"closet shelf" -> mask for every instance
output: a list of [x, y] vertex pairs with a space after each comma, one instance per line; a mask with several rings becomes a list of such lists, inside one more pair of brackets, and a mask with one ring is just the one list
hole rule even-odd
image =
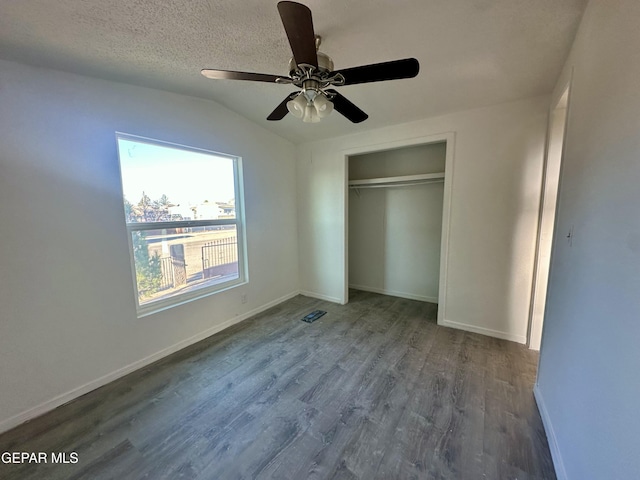
[[357, 189], [366, 188], [377, 188], [397, 186], [404, 186], [415, 185], [439, 182], [443, 181], [445, 176], [444, 172], [437, 172], [439, 173], [422, 174], [401, 176], [374, 178], [370, 179], [354, 180], [349, 180], [349, 187]]

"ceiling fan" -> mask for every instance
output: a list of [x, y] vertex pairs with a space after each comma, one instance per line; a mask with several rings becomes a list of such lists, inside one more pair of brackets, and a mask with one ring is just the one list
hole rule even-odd
[[306, 122], [314, 123], [325, 117], [334, 109], [354, 123], [359, 123], [367, 119], [368, 115], [338, 92], [332, 87], [415, 77], [419, 70], [419, 62], [414, 58], [410, 58], [349, 68], [335, 71], [332, 59], [318, 50], [322, 39], [314, 33], [311, 11], [307, 6], [291, 1], [281, 1], [276, 4], [294, 56], [289, 63], [289, 76], [284, 76], [247, 72], [207, 69], [201, 71], [203, 76], [212, 79], [247, 80], [283, 84], [291, 84], [301, 89], [288, 95], [266, 119], [273, 121], [281, 120], [289, 112]]

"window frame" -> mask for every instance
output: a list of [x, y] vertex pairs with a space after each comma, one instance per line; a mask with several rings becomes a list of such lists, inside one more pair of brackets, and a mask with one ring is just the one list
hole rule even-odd
[[[116, 143], [121, 186], [122, 209], [128, 240], [130, 261], [137, 316], [139, 318], [240, 286], [248, 283], [247, 254], [243, 180], [242, 157], [201, 148], [120, 132], [116, 132]], [[177, 149], [229, 159], [233, 161], [235, 214], [235, 218], [200, 220], [185, 220], [158, 222], [128, 222], [125, 214], [123, 178], [119, 143], [120, 139]], [[175, 294], [169, 297], [141, 304], [138, 291], [132, 235], [137, 231], [214, 226], [227, 226], [234, 225], [236, 229], [238, 268], [238, 278], [188, 292]]]

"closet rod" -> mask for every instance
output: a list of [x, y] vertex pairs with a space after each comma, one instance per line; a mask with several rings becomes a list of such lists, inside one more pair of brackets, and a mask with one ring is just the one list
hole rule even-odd
[[444, 178], [444, 172], [438, 172], [434, 173], [420, 173], [416, 175], [403, 175], [395, 177], [387, 177], [369, 178], [358, 180], [349, 180], [349, 186], [367, 188], [377, 185], [382, 186], [387, 186], [396, 185], [400, 186], [405, 185], [419, 185], [423, 183], [430, 183], [434, 181], [442, 181]]
[[400, 182], [394, 182], [373, 184], [369, 184], [349, 185], [349, 188], [354, 189], [380, 188], [399, 187], [418, 185], [430, 184], [437, 183], [441, 183], [445, 181], [442, 177], [438, 179], [434, 179], [418, 181]]

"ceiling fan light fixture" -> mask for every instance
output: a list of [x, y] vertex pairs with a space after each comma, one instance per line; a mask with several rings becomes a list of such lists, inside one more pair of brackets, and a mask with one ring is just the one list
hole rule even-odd
[[304, 95], [300, 94], [293, 99], [287, 102], [287, 108], [290, 113], [297, 118], [301, 118], [302, 119], [305, 115], [306, 109], [308, 103]]
[[307, 104], [304, 115], [301, 120], [305, 123], [318, 123], [321, 119], [314, 105], [310, 103], [311, 104]]
[[[307, 89], [293, 99], [288, 101], [286, 105], [289, 112], [294, 116], [301, 119], [305, 123], [317, 123], [323, 118], [329, 115], [333, 110], [333, 103], [327, 98], [323, 92], [313, 90], [313, 95], [309, 95], [312, 91]], [[310, 101], [309, 97], [313, 98]]]
[[333, 103], [326, 97], [324, 93], [320, 93], [314, 98], [313, 104], [319, 117], [320, 118], [324, 118], [330, 114], [333, 110]]

